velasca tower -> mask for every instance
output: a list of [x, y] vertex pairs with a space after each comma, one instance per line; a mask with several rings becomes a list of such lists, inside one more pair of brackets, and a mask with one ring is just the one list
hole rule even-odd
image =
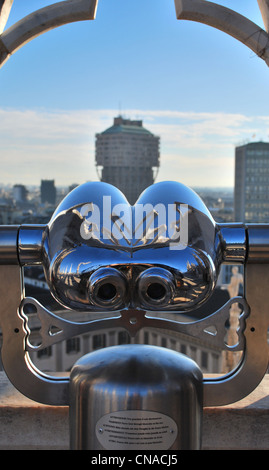
[[101, 181], [109, 183], [115, 186], [123, 192], [127, 198], [130, 204], [134, 204], [141, 192], [147, 187], [153, 183], [156, 177], [160, 160], [160, 138], [154, 135], [148, 130], [144, 128], [142, 120], [135, 120], [125, 119], [120, 116], [115, 118], [112, 126], [101, 133], [96, 134], [96, 142], [95, 146], [96, 152], [96, 163], [99, 173]]

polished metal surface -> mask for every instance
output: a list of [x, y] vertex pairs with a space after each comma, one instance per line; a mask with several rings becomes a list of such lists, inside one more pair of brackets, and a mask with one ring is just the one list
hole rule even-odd
[[241, 264], [245, 263], [247, 256], [247, 248], [248, 244], [247, 237], [247, 232], [246, 228], [244, 224], [236, 223], [230, 224], [218, 224], [218, 228], [219, 227], [222, 246], [222, 252], [223, 262], [228, 263], [234, 264], [241, 263]]
[[89, 298], [96, 307], [101, 307], [103, 310], [113, 308], [118, 310], [125, 307], [126, 299], [128, 295], [128, 281], [126, 276], [120, 271], [114, 268], [107, 267], [96, 269], [90, 277], [87, 285]]
[[85, 356], [76, 363], [71, 371], [70, 384], [70, 446], [72, 450], [199, 450], [201, 443], [201, 432], [203, 397], [203, 376], [195, 362], [180, 353], [155, 346], [141, 345], [124, 345], [102, 349]]
[[0, 265], [19, 265], [19, 260], [17, 251], [18, 241], [17, 242], [19, 226], [1, 226], [0, 229]]
[[68, 393], [69, 387], [69, 378], [63, 377], [48, 376], [37, 369], [31, 361], [25, 341], [29, 333], [24, 317], [18, 312], [18, 307], [23, 298], [23, 291], [21, 271], [20, 266], [0, 266], [0, 294], [1, 298], [0, 309], [0, 325], [3, 336], [3, 342], [1, 352], [3, 366], [9, 379], [20, 392], [32, 400], [43, 403], [53, 405], [68, 405], [69, 399]]
[[[130, 206], [123, 195], [115, 188], [103, 183], [82, 185], [68, 195], [56, 210], [49, 224], [45, 226], [0, 227], [0, 273], [1, 297], [0, 318], [3, 340], [2, 361], [7, 374], [16, 388], [35, 401], [57, 405], [68, 405], [70, 377], [45, 374], [36, 369], [29, 357], [30, 351], [39, 351], [56, 343], [89, 331], [118, 327], [124, 328], [133, 338], [141, 328], [148, 327], [164, 329], [203, 339], [209, 344], [225, 351], [242, 351], [242, 359], [234, 370], [215, 379], [204, 378], [204, 406], [228, 404], [243, 398], [257, 386], [266, 372], [269, 360], [267, 337], [269, 322], [267, 293], [269, 280], [268, 267], [269, 225], [216, 224], [198, 196], [183, 185], [169, 182], [154, 185], [145, 191], [134, 206]], [[219, 269], [223, 262], [228, 263], [238, 262], [244, 265], [245, 277], [244, 297], [233, 297], [217, 311], [200, 320], [182, 322], [182, 312], [190, 315], [195, 308], [208, 300], [215, 287]], [[37, 300], [23, 296], [22, 266], [39, 263], [43, 265], [52, 293], [59, 303], [75, 310], [71, 321], [44, 308]], [[230, 346], [224, 341], [232, 303], [238, 303], [241, 307], [236, 345]], [[41, 323], [40, 344], [32, 344], [27, 310], [30, 306], [36, 313]], [[76, 311], [96, 311], [95, 320], [76, 322]], [[181, 312], [181, 320], [160, 317], [162, 311]], [[164, 220], [164, 207], [167, 215], [172, 206], [172, 218]], [[182, 228], [187, 219], [187, 237]], [[103, 205], [103, 197], [111, 205]]]
[[248, 302], [250, 313], [246, 320], [246, 324], [244, 330], [244, 338], [245, 344], [241, 361], [236, 369], [216, 380], [204, 379], [204, 406], [213, 406], [224, 405], [238, 401], [248, 395], [257, 387], [268, 370], [269, 358], [268, 332], [269, 326], [268, 304], [269, 300], [268, 292], [269, 274], [268, 265], [263, 264], [250, 264], [246, 265], [245, 288], [245, 296]]
[[139, 304], [146, 309], [152, 309], [152, 307], [159, 308], [163, 306], [167, 306], [175, 296], [176, 288], [176, 283], [181, 281], [177, 281], [169, 270], [161, 268], [153, 267], [145, 270], [138, 276], [137, 283], [137, 295], [139, 300]]
[[34, 225], [26, 226], [22, 225], [19, 229], [18, 236], [18, 255], [19, 261], [22, 266], [31, 265], [36, 265], [42, 263], [42, 241], [46, 225]]
[[262, 224], [259, 225], [255, 224], [247, 224], [248, 244], [249, 245], [247, 262], [252, 264], [259, 263], [269, 263], [269, 247], [268, 243], [269, 235], [269, 224], [266, 225]]
[[[246, 320], [249, 315], [249, 308], [244, 298], [240, 297], [235, 297], [222, 306], [219, 310], [203, 319], [194, 321], [185, 322], [156, 317], [141, 310], [124, 310], [111, 317], [82, 322], [71, 321], [56, 315], [45, 308], [36, 300], [32, 298], [24, 297], [21, 303], [19, 312], [25, 323], [25, 329], [28, 330], [28, 322], [27, 311], [35, 311], [40, 321], [41, 325], [39, 333], [40, 339], [38, 345], [32, 345], [28, 334], [25, 337], [27, 351], [39, 351], [56, 343], [81, 334], [107, 328], [120, 327], [124, 327], [130, 336], [134, 337], [140, 329], [144, 327], [166, 329], [170, 331], [182, 333], [193, 337], [203, 339], [214, 347], [229, 351], [243, 351], [245, 344], [245, 340], [244, 333], [246, 325]], [[231, 346], [225, 342], [225, 338], [227, 331], [226, 325], [229, 320], [230, 313], [230, 309], [233, 304], [239, 304], [241, 307], [241, 311], [237, 333], [238, 337], [237, 343]], [[52, 334], [51, 324], [57, 329], [57, 333]]]
[[[210, 297], [216, 281], [220, 263], [220, 242], [216, 225], [202, 201], [194, 192], [179, 183], [170, 182], [155, 184], [144, 191], [134, 206], [130, 206], [121, 191], [106, 183], [93, 182], [82, 185], [71, 192], [63, 201], [57, 209], [45, 231], [43, 242], [43, 263], [48, 284], [56, 300], [64, 306], [82, 311], [102, 310], [104, 306], [89, 287], [89, 281], [99, 269], [103, 269], [103, 275], [105, 280], [105, 270], [113, 268], [119, 279], [128, 279], [128, 289], [124, 290], [122, 302], [106, 302], [106, 309], [112, 311], [127, 308], [140, 308], [182, 311], [193, 309], [197, 307]], [[159, 301], [141, 293], [138, 286], [143, 286], [150, 270], [158, 268], [160, 274], [155, 276], [152, 282], [160, 290], [154, 294], [160, 297]], [[163, 279], [168, 277], [172, 279], [168, 282]], [[161, 295], [164, 288], [167, 294]]]

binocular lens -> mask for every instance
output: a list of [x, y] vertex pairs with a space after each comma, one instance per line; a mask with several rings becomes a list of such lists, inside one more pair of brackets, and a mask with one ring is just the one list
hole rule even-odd
[[96, 295], [102, 301], [106, 301], [111, 300], [116, 296], [117, 292], [117, 290], [114, 284], [107, 282], [99, 287], [99, 288]]
[[161, 283], [153, 282], [151, 285], [150, 283], [147, 289], [147, 294], [150, 299], [155, 300], [159, 300], [165, 297], [165, 296], [167, 292], [166, 288]]
[[91, 302], [95, 305], [99, 307], [103, 307], [114, 310], [120, 308], [124, 308], [128, 287], [127, 280], [123, 274], [119, 270], [112, 268], [109, 267], [105, 268], [101, 268], [95, 271], [90, 277], [88, 283], [88, 294]]
[[165, 269], [161, 268], [149, 268], [142, 272], [139, 277], [138, 280], [137, 292], [140, 299], [142, 305], [146, 308], [154, 308], [157, 306], [161, 306], [168, 305], [172, 299], [174, 295], [175, 286], [175, 282], [172, 273]]
[[127, 303], [132, 301], [136, 305], [140, 305], [144, 308], [152, 308], [168, 306], [174, 297], [175, 291], [175, 279], [171, 272], [162, 268], [149, 268], [144, 270], [137, 278], [136, 287], [134, 292], [129, 292], [127, 278], [120, 270], [109, 267], [97, 269], [90, 277], [88, 283], [88, 293], [91, 303], [99, 307], [111, 310], [116, 310], [126, 308]]

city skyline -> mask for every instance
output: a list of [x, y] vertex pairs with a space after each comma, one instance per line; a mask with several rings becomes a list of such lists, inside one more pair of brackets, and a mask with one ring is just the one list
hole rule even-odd
[[[127, 2], [120, 0], [101, 0], [98, 6], [95, 21], [67, 25], [45, 34], [27, 44], [12, 57], [0, 71], [0, 146], [1, 164], [0, 183], [38, 185], [41, 179], [54, 179], [57, 186], [69, 185], [98, 179], [94, 161], [95, 134], [108, 127], [115, 116], [119, 115], [131, 119], [142, 119], [146, 128], [160, 137], [160, 168], [157, 180], [178, 180], [190, 186], [232, 187], [234, 183], [234, 159], [235, 147], [245, 142], [269, 141], [269, 117], [267, 97], [269, 71], [265, 63], [238, 41], [215, 29], [196, 23], [176, 20], [174, 2], [167, 3], [163, 0]], [[257, 2], [236, 0], [219, 0], [220, 4], [233, 8], [263, 27], [262, 19]], [[15, 0], [7, 27], [34, 9], [53, 3], [45, 0], [30, 0], [20, 3]]]

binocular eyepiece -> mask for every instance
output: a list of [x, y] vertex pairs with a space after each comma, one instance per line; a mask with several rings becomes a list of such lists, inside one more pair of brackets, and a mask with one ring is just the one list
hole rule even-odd
[[90, 276], [88, 284], [88, 290], [89, 298], [92, 303], [98, 307], [107, 307], [115, 309], [120, 308], [124, 308], [126, 302], [128, 290], [128, 284], [126, 276], [116, 269], [114, 268], [109, 267], [105, 268], [99, 268]]
[[137, 290], [138, 296], [140, 300], [140, 305], [145, 308], [156, 307], [162, 307], [168, 306], [171, 301], [173, 300], [175, 292], [175, 281], [174, 277], [171, 272], [163, 268], [153, 267], [154, 268], [149, 268], [144, 271], [139, 275], [137, 285]]
[[134, 307], [138, 305], [143, 308], [149, 309], [168, 306], [174, 297], [175, 291], [175, 279], [171, 272], [163, 268], [154, 267], [146, 269], [138, 275], [133, 285], [128, 283], [127, 276], [118, 269], [110, 267], [98, 268], [90, 277], [88, 283], [88, 293], [90, 302], [97, 307], [102, 307], [116, 310], [130, 305]]

